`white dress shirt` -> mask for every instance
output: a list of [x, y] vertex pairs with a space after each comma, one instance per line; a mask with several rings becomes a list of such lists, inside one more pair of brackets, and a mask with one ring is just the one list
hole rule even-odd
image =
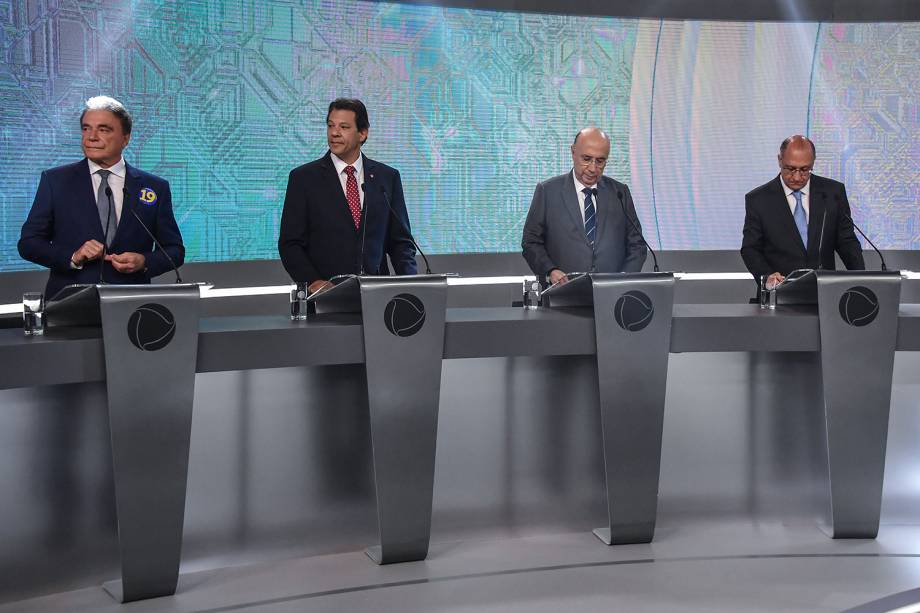
[[[806, 223], [809, 219], [810, 212], [809, 207], [810, 177], [805, 186], [799, 190], [802, 195], [802, 203], [806, 217]], [[781, 176], [780, 178], [790, 210], [793, 215], [796, 207], [796, 200], [793, 194], [794, 190], [787, 186]]]
[[[361, 188], [364, 184], [363, 157], [360, 153], [357, 159], [352, 165], [355, 169], [355, 178], [357, 182], [361, 208], [363, 209], [363, 205], [365, 197], [365, 190]], [[347, 180], [348, 176], [344, 169], [350, 165], [339, 158], [333, 153], [331, 153], [331, 158], [339, 177], [343, 191], [347, 198]]]
[[[117, 163], [110, 167], [105, 169], [111, 172], [107, 180], [108, 184], [112, 191], [112, 197], [116, 218], [116, 227], [121, 216], [124, 195], [123, 190], [125, 186], [126, 166], [124, 159], [122, 157]], [[102, 181], [101, 177], [98, 173], [103, 167], [88, 159], [89, 170], [90, 170], [93, 187], [93, 198], [95, 202]]]
[[[597, 184], [590, 186], [587, 186], [581, 183], [575, 175], [574, 168], [572, 174], [576, 193], [578, 197], [583, 225], [585, 221], [585, 203], [586, 195], [582, 190], [587, 187], [591, 187], [593, 189], [597, 189]], [[594, 196], [595, 216], [597, 211], [597, 195]]]

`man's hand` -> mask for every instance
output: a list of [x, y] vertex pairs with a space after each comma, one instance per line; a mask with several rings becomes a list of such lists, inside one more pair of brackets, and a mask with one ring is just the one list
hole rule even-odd
[[318, 280], [311, 283], [308, 287], [308, 293], [312, 294], [328, 287], [332, 287], [334, 285], [328, 281], [324, 280]]
[[783, 282], [785, 278], [780, 272], [775, 272], [768, 276], [766, 280], [764, 289], [768, 291], [772, 291], [779, 283]]
[[87, 262], [100, 258], [103, 254], [104, 250], [104, 245], [100, 242], [92, 239], [85, 242], [72, 256], [71, 260], [73, 264], [79, 267], [83, 266]]
[[111, 263], [114, 269], [121, 273], [132, 273], [144, 270], [146, 262], [144, 255], [133, 252], [126, 252], [119, 254], [109, 254], [105, 256], [105, 260]]
[[563, 283], [567, 282], [567, 274], [558, 269], [553, 269], [549, 274], [548, 278], [551, 284]]

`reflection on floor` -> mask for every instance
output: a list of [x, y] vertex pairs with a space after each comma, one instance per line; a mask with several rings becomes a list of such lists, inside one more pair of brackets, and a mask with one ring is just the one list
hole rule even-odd
[[[654, 544], [605, 547], [589, 533], [543, 535], [525, 538], [433, 544], [426, 562], [377, 567], [361, 552], [305, 558], [183, 574], [177, 596], [125, 605], [117, 604], [98, 586], [0, 606], [0, 613], [201, 612], [284, 613], [306, 611], [480, 612], [697, 611], [840, 611], [888, 596], [920, 587], [920, 526], [883, 526], [877, 540], [832, 540], [813, 523], [726, 521], [659, 525]], [[902, 607], [914, 594], [907, 594], [896, 600]], [[890, 608], [864, 607], [860, 611], [886, 611]]]

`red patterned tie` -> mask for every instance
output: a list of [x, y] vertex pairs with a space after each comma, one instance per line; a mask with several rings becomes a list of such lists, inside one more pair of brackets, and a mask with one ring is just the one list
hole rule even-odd
[[355, 175], [356, 169], [350, 165], [344, 168], [347, 175], [346, 188], [346, 196], [356, 229], [360, 227], [361, 215], [361, 211], [360, 196], [358, 191], [358, 187]]

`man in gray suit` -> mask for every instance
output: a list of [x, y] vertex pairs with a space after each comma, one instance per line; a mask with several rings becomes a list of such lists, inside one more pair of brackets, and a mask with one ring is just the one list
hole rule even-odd
[[[603, 175], [610, 148], [610, 139], [602, 130], [593, 127], [583, 129], [578, 133], [572, 146], [573, 171], [538, 184], [524, 225], [522, 242], [523, 254], [533, 272], [551, 284], [566, 282], [568, 272], [640, 272], [646, 257], [646, 250], [640, 234], [641, 230], [629, 189], [626, 185]], [[626, 219], [628, 214], [633, 224]]]

